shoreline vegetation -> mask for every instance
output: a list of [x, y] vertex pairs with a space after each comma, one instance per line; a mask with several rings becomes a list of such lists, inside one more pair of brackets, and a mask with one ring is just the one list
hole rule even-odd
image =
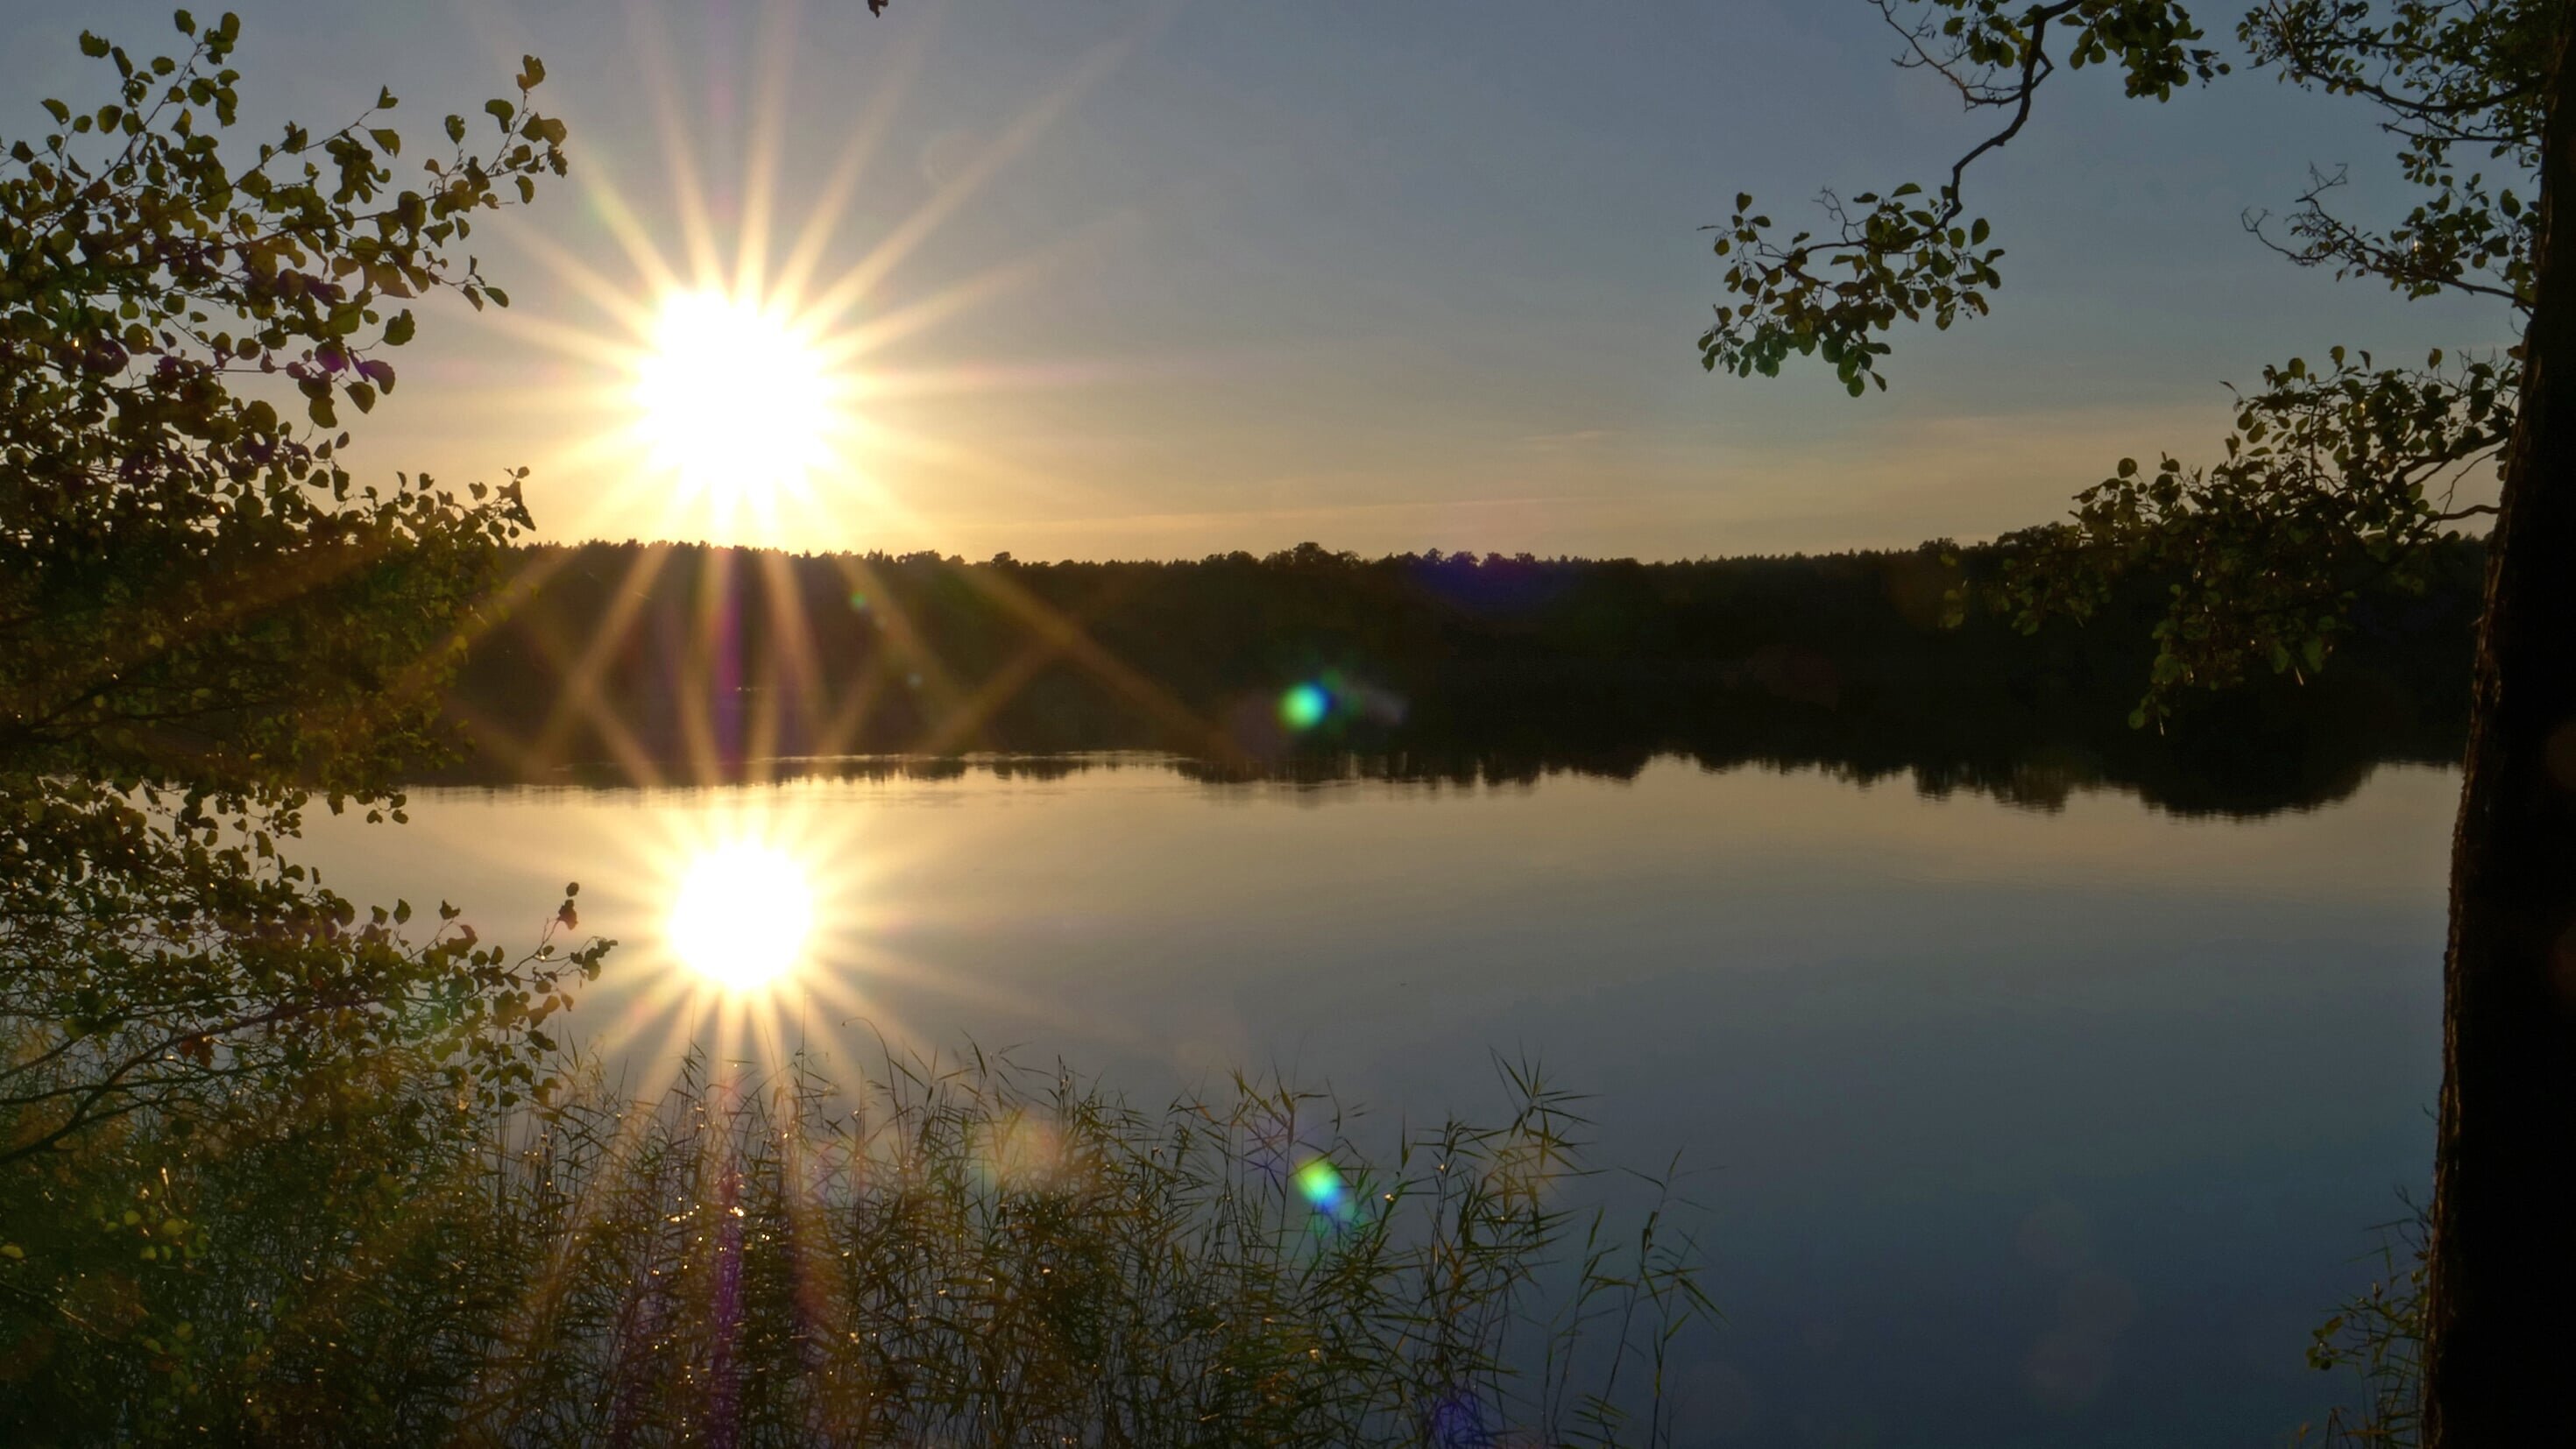
[[2457, 763], [2483, 547], [2454, 537], [2424, 591], [2366, 593], [2350, 636], [2321, 673], [2192, 697], [2163, 728], [2131, 727], [2162, 587], [2137, 580], [2087, 627], [2056, 622], [2030, 636], [1951, 600], [1995, 567], [1989, 549], [1932, 543], [1913, 550], [1669, 563], [1430, 553], [1369, 560], [1316, 547], [1170, 563], [972, 563], [932, 554], [800, 554], [675, 543], [516, 547], [506, 587], [468, 651], [449, 717], [474, 747], [468, 761], [418, 783], [706, 783], [855, 768], [845, 757], [1169, 753], [1209, 780], [1361, 777], [1466, 783], [1524, 781], [1561, 771], [1629, 778], [1655, 758], [1822, 769], [1866, 781], [1907, 774], [1926, 793], [1972, 790], [2047, 809], [2081, 788], [2117, 788], [2173, 813], [2258, 815], [2343, 799], [2380, 763]]
[[1483, 1445], [1526, 1431], [1562, 1445], [1668, 1443], [1683, 1405], [1666, 1375], [1678, 1342], [1715, 1326], [1687, 1204], [1654, 1178], [1641, 1212], [1590, 1208], [1580, 1104], [1522, 1064], [1497, 1063], [1508, 1105], [1499, 1122], [1378, 1130], [1329, 1097], [1237, 1077], [1227, 1089], [1146, 1111], [1062, 1068], [1035, 1070], [970, 1049], [946, 1061], [887, 1052], [855, 1090], [808, 1056], [729, 1076], [692, 1051], [666, 1089], [631, 1098], [582, 1067], [544, 1108], [493, 1113], [435, 1102], [434, 1073], [380, 1075], [369, 1094], [291, 1094], [240, 1116], [226, 1140], [173, 1142], [143, 1113], [0, 1185], [0, 1209], [21, 1252], [0, 1312], [0, 1424], [15, 1442], [940, 1444]]

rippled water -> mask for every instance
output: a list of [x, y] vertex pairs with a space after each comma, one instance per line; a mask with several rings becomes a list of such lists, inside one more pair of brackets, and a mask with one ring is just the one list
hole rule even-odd
[[1689, 1354], [1685, 1442], [1761, 1445], [2273, 1445], [2340, 1387], [2303, 1366], [2307, 1330], [2366, 1274], [2372, 1226], [2403, 1214], [2396, 1192], [2425, 1180], [2436, 1079], [2443, 861], [2456, 775], [2385, 767], [2339, 804], [2252, 820], [2173, 818], [2116, 793], [2077, 794], [2053, 812], [1805, 773], [1655, 764], [1630, 781], [1563, 775], [1505, 787], [1389, 783], [1213, 784], [1132, 758], [1064, 773], [1020, 767], [685, 790], [555, 788], [418, 792], [407, 829], [326, 823], [307, 852], [350, 894], [456, 900], [489, 938], [529, 937], [566, 879], [583, 880], [584, 925], [625, 942], [574, 1015], [593, 1044], [648, 1077], [689, 1033], [716, 1030], [662, 936], [690, 852], [751, 828], [779, 837], [815, 882], [819, 960], [774, 1031], [847, 1053], [888, 1038], [1057, 1056], [1148, 1099], [1241, 1067], [1280, 1070], [1397, 1118], [1494, 1110], [1494, 1052], [1539, 1060], [1558, 1083], [1591, 1093], [1602, 1160], [1655, 1168], [1681, 1154], [1727, 1323]]

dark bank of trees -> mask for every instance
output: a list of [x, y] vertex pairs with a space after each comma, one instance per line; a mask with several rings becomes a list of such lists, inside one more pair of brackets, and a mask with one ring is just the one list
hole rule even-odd
[[1427, 778], [1521, 778], [1554, 768], [1629, 775], [1657, 754], [1913, 775], [1928, 789], [1973, 788], [2044, 803], [2085, 782], [2117, 783], [2177, 810], [2263, 810], [2333, 799], [2381, 760], [2450, 761], [2459, 747], [2481, 548], [2457, 537], [2442, 546], [2419, 589], [2383, 586], [2362, 599], [2342, 651], [2325, 675], [2184, 700], [2159, 731], [2128, 727], [2154, 652], [2145, 627], [2165, 594], [2159, 579], [2132, 580], [2090, 626], [2060, 621], [2028, 635], [1983, 614], [1953, 622], [1954, 595], [1997, 565], [1992, 550], [1951, 548], [1654, 564], [1432, 552], [1368, 560], [1316, 547], [1165, 563], [966, 563], [933, 555], [809, 555], [626, 543], [526, 549], [506, 617], [471, 650], [454, 707], [480, 741], [480, 778], [552, 778], [587, 765], [601, 778], [684, 780], [810, 767], [815, 757], [903, 752], [1171, 750], [1218, 774], [1358, 769]]

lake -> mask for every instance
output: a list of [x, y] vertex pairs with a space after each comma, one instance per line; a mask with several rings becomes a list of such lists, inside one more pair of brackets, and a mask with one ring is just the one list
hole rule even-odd
[[454, 899], [489, 939], [530, 939], [568, 878], [582, 881], [583, 926], [624, 942], [574, 1014], [577, 1035], [637, 1075], [664, 1069], [688, 1033], [713, 1031], [662, 936], [680, 862], [704, 842], [755, 829], [805, 863], [822, 903], [792, 1034], [846, 1056], [893, 1042], [1064, 1060], [1141, 1100], [1270, 1069], [1396, 1120], [1497, 1111], [1497, 1051], [1589, 1095], [1599, 1162], [1659, 1170], [1679, 1152], [1725, 1324], [1688, 1353], [1684, 1442], [1735, 1445], [2273, 1445], [2348, 1387], [2304, 1366], [2307, 1333], [2370, 1274], [2374, 1235], [2427, 1180], [2436, 1088], [2444, 874], [2456, 772], [2383, 765], [2331, 804], [2250, 818], [2174, 816], [2114, 790], [2076, 790], [2051, 809], [1823, 772], [1656, 761], [1627, 779], [1558, 772], [1502, 784], [1358, 778], [1225, 782], [1146, 756], [874, 766], [777, 783], [652, 790], [559, 786], [415, 791], [408, 828], [320, 821], [302, 855], [355, 898]]

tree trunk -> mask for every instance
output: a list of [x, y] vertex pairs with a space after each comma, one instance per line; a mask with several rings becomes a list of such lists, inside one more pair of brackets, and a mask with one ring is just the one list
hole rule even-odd
[[2423, 1443], [2433, 1449], [2576, 1445], [2576, 83], [2570, 18], [2563, 18], [2547, 88], [2533, 308], [2525, 335], [2525, 376], [2492, 536], [2452, 873], [2441, 1092], [2427, 1301]]

